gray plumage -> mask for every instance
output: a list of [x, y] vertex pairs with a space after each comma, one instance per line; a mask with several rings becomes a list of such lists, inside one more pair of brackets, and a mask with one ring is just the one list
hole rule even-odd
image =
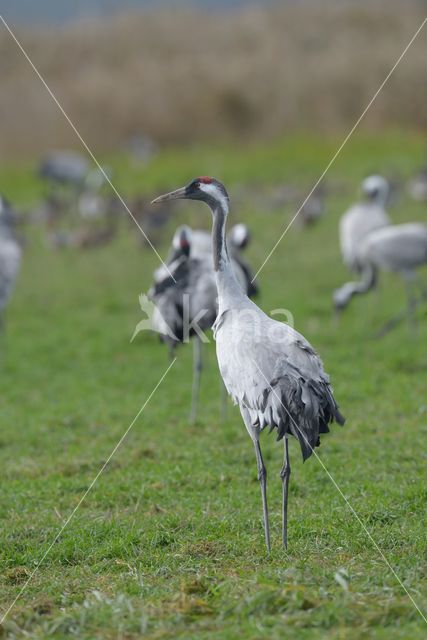
[[[232, 301], [225, 297], [214, 328], [219, 366], [226, 387], [233, 400], [244, 412], [250, 426], [258, 432], [268, 427], [276, 430], [278, 441], [286, 435], [294, 435], [299, 442], [304, 461], [310, 456], [314, 448], [320, 444], [320, 434], [329, 431], [328, 424], [336, 419], [340, 423], [344, 422], [333, 397], [332, 390], [321, 360], [306, 339], [291, 327], [272, 319], [247, 298], [233, 295]], [[238, 320], [231, 318], [238, 310]]]
[[[167, 265], [170, 275], [164, 267], [155, 271], [155, 281], [149, 292], [149, 297], [155, 304], [161, 316], [171, 330], [164, 334], [165, 341], [172, 347], [184, 340], [183, 312], [185, 301], [183, 296], [188, 295], [188, 313], [190, 321], [199, 315], [198, 325], [202, 331], [211, 328], [216, 316], [216, 289], [211, 267], [208, 262], [183, 254], [169, 261]], [[163, 324], [159, 316], [157, 316], [159, 323], [156, 327], [157, 331], [163, 335], [160, 329]], [[168, 333], [177, 336], [175, 340], [168, 339]], [[189, 338], [195, 333], [191, 330]]]
[[21, 248], [15, 237], [13, 228], [15, 223], [16, 218], [15, 213], [10, 204], [4, 197], [0, 196], [0, 322], [3, 322], [3, 315], [16, 281], [20, 266], [22, 253]]
[[[194, 422], [196, 418], [202, 366], [202, 336], [193, 326], [193, 321], [197, 320], [197, 326], [202, 334], [211, 328], [217, 315], [217, 291], [213, 266], [210, 235], [203, 231], [193, 230], [186, 226], [181, 226], [175, 232], [167, 262], [168, 270], [163, 265], [155, 271], [153, 285], [148, 295], [156, 307], [152, 319], [153, 327], [160, 335], [163, 342], [167, 344], [172, 355], [176, 346], [193, 338], [195, 351], [194, 360], [192, 404], [189, 421]], [[242, 287], [247, 285], [246, 277], [238, 262], [233, 259], [233, 267]]]
[[359, 272], [362, 266], [359, 259], [359, 251], [362, 241], [370, 232], [388, 225], [390, 221], [389, 217], [385, 209], [389, 191], [388, 182], [380, 176], [371, 176], [362, 181], [362, 191], [365, 197], [364, 201], [353, 205], [341, 218], [339, 227], [340, 245], [343, 260], [349, 270], [353, 272]]
[[418, 223], [407, 223], [405, 224], [394, 225], [371, 232], [362, 244], [360, 251], [360, 258], [363, 264], [371, 264], [377, 268], [402, 274], [411, 277], [413, 271], [427, 262], [427, 225]]
[[361, 277], [360, 281], [346, 283], [334, 292], [334, 303], [337, 309], [342, 309], [347, 306], [354, 295], [365, 293], [374, 287], [377, 281], [378, 272], [382, 270], [398, 273], [406, 282], [408, 293], [408, 313], [411, 318], [416, 302], [412, 290], [412, 285], [418, 281], [416, 270], [427, 263], [427, 225], [419, 223], [406, 223], [408, 224], [392, 225], [373, 231], [361, 242], [358, 253]]

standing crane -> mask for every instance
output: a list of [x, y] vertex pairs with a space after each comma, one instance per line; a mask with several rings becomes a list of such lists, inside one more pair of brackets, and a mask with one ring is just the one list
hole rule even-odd
[[21, 248], [15, 237], [14, 231], [14, 227], [16, 220], [15, 212], [9, 202], [2, 196], [0, 196], [0, 331], [4, 326], [4, 315], [7, 304], [15, 284], [19, 269], [21, 260]]
[[266, 482], [267, 474], [260, 447], [260, 435], [264, 428], [277, 429], [277, 437], [284, 440], [284, 462], [281, 473], [283, 492], [282, 510], [283, 518], [283, 545], [287, 546], [288, 491], [290, 472], [288, 438], [292, 435], [298, 440], [304, 461], [320, 443], [320, 435], [329, 431], [328, 425], [335, 420], [341, 425], [345, 422], [334, 399], [332, 389], [319, 357], [305, 338], [291, 327], [272, 319], [248, 298], [236, 279], [227, 246], [225, 229], [229, 208], [229, 198], [225, 187], [213, 178], [199, 177], [182, 188], [157, 198], [154, 203], [175, 199], [189, 199], [202, 201], [210, 207], [213, 216], [212, 245], [215, 279], [217, 287], [219, 308], [214, 330], [219, 368], [227, 390], [239, 408], [247, 430], [254, 444], [263, 505], [263, 515], [266, 546], [270, 551], [270, 538]]
[[[334, 292], [334, 305], [339, 310], [344, 309], [355, 295], [366, 293], [376, 285], [378, 272], [382, 270], [399, 273], [406, 283], [408, 304], [407, 305], [407, 314], [410, 322], [414, 323], [414, 314], [418, 301], [416, 295], [416, 288], [420, 289], [424, 300], [427, 296], [427, 291], [417, 276], [416, 269], [427, 264], [427, 225], [419, 223], [405, 223], [407, 224], [392, 225], [370, 232], [361, 243], [358, 254], [361, 278], [358, 282], [347, 282]], [[400, 319], [401, 315], [390, 321], [380, 333], [381, 335], [395, 324]]]
[[362, 191], [365, 200], [354, 205], [341, 217], [339, 228], [340, 244], [343, 260], [349, 270], [356, 273], [360, 273], [361, 265], [358, 256], [360, 246], [363, 239], [372, 231], [390, 224], [390, 220], [385, 208], [389, 193], [389, 186], [387, 180], [380, 176], [372, 175], [365, 179], [362, 183]]
[[[154, 272], [154, 284], [150, 290], [149, 297], [155, 306], [152, 322], [153, 328], [160, 334], [162, 341], [168, 345], [171, 357], [177, 345], [193, 338], [193, 378], [190, 422], [194, 423], [197, 416], [202, 367], [202, 345], [203, 333], [212, 327], [217, 314], [217, 292], [211, 254], [205, 251], [206, 231], [192, 231], [188, 226], [181, 226], [175, 232], [167, 262], [167, 270], [163, 265]], [[232, 267], [241, 286], [246, 288], [247, 284], [245, 275], [238, 262], [233, 259]], [[225, 415], [225, 398], [223, 394], [221, 414]]]

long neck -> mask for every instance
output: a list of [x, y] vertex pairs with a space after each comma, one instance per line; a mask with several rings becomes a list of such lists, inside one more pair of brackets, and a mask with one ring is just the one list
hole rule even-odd
[[212, 243], [214, 269], [216, 273], [226, 271], [230, 269], [230, 261], [226, 241], [226, 222], [228, 211], [225, 205], [217, 204], [212, 208], [213, 216]]
[[228, 203], [216, 203], [212, 207], [213, 219], [212, 240], [213, 260], [219, 300], [219, 306], [230, 306], [237, 297], [244, 295], [242, 290], [236, 279], [228, 253], [226, 238], [226, 221], [228, 213]]
[[349, 282], [342, 286], [346, 290], [348, 297], [348, 303], [354, 295], [367, 293], [367, 292], [375, 287], [377, 280], [377, 273], [375, 268], [369, 265], [365, 267], [365, 268], [362, 274], [362, 279], [357, 282]]
[[379, 207], [386, 208], [388, 198], [388, 194], [387, 192], [379, 191], [371, 201], [373, 204]]

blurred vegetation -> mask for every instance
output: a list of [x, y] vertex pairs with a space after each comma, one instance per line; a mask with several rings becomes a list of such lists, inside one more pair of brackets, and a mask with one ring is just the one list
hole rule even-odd
[[[290, 131], [333, 132], [352, 126], [425, 17], [425, 3], [414, 0], [377, 0], [367, 3], [326, 0], [321, 2], [286, 3], [282, 6], [211, 12], [191, 10], [124, 13], [115, 17], [88, 21], [57, 28], [17, 28], [16, 32], [24, 47], [85, 139], [96, 149], [105, 151], [121, 149], [130, 137], [143, 132], [163, 145], [235, 137], [246, 139], [272, 139]], [[49, 147], [77, 146], [74, 134], [8, 33], [3, 27], [0, 31], [0, 72], [2, 83], [0, 98], [0, 154], [4, 157], [42, 153]], [[426, 34], [422, 32], [365, 119], [370, 130], [401, 126], [427, 131], [427, 85], [423, 81], [427, 55]]]

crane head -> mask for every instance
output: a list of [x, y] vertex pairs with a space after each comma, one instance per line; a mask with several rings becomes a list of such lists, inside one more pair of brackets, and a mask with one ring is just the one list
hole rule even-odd
[[193, 180], [186, 186], [161, 196], [152, 201], [152, 204], [159, 203], [175, 199], [187, 199], [203, 201], [213, 208], [219, 204], [225, 208], [225, 205], [229, 199], [228, 194], [223, 184], [214, 178], [206, 176], [201, 176]]
[[382, 204], [386, 203], [388, 198], [390, 189], [388, 181], [380, 175], [371, 175], [364, 179], [361, 186], [363, 195], [369, 200], [381, 202]]
[[192, 237], [192, 232], [191, 228], [186, 225], [182, 225], [177, 228], [173, 237], [172, 244], [173, 257], [177, 257], [179, 255], [183, 255], [190, 256]]
[[353, 288], [352, 283], [346, 283], [338, 288], [333, 292], [333, 304], [336, 312], [338, 313], [343, 311], [348, 305], [352, 297], [353, 293]]
[[246, 224], [240, 223], [233, 226], [230, 230], [228, 234], [228, 240], [230, 245], [238, 250], [242, 250], [246, 248], [250, 242], [250, 233], [248, 228]]

